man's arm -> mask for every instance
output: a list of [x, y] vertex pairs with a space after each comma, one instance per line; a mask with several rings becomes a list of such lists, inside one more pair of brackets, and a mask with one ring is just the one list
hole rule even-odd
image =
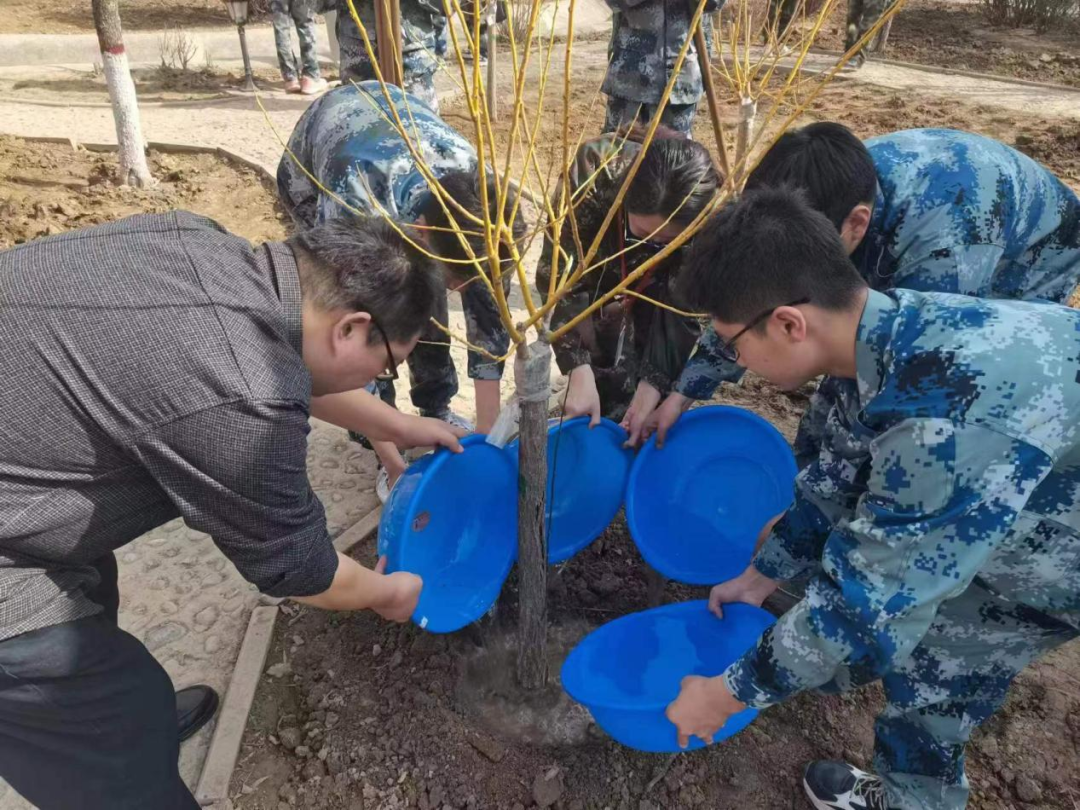
[[723, 677], [733, 696], [750, 705], [764, 708], [798, 692], [830, 682], [840, 666], [855, 666], [880, 674], [913, 649], [924, 636], [941, 602], [964, 591], [1009, 531], [1037, 484], [1048, 474], [1053, 464], [1044, 452], [984, 427], [956, 424], [947, 420], [906, 420], [880, 436], [874, 443], [867, 490], [850, 522], [834, 527], [824, 551], [823, 572], [813, 581], [805, 599], [762, 636], [757, 645], [726, 671]]
[[444, 446], [456, 452], [460, 450], [459, 431], [440, 420], [404, 414], [364, 390], [357, 390], [313, 398], [311, 402], [311, 416], [365, 436], [371, 441], [390, 442], [402, 447]]

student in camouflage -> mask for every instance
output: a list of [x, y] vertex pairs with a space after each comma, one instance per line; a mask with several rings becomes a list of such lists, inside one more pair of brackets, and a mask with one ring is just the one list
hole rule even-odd
[[[632, 444], [637, 444], [644, 424], [637, 414], [649, 415], [677, 378], [700, 332], [700, 322], [629, 295], [613, 300], [555, 344], [555, 357], [561, 371], [570, 376], [565, 408], [566, 416], [590, 415], [595, 425], [602, 415], [624, 423]], [[660, 127], [624, 197], [624, 201], [605, 233], [592, 263], [600, 265], [581, 278], [555, 308], [550, 325], [553, 329], [567, 323], [676, 237], [713, 199], [721, 179], [706, 148], [672, 130]], [[593, 242], [640, 148], [644, 131], [636, 128], [628, 133], [609, 134], [581, 145], [569, 175], [574, 195], [577, 237], [585, 248]], [[634, 291], [666, 305], [674, 305], [668, 290], [681, 258], [678, 251], [659, 264], [634, 286]], [[580, 262], [574, 230], [568, 219], [561, 229], [559, 275], [577, 270]], [[554, 233], [548, 228], [536, 274], [538, 291], [547, 299], [555, 249]], [[559, 189], [553, 194], [553, 207], [558, 207]]]
[[[940, 129], [915, 129], [869, 139], [865, 144], [840, 123], [822, 122], [783, 135], [747, 180], [748, 189], [786, 184], [806, 190], [811, 205], [832, 220], [862, 277], [875, 289], [903, 288], [995, 298], [1037, 299], [1063, 303], [1080, 281], [1080, 199], [1046, 168], [1012, 148], [976, 134]], [[707, 328], [676, 387], [676, 394], [663, 403], [654, 419], [658, 432], [665, 433], [692, 399], [709, 399], [721, 381], [732, 379], [732, 367], [718, 354], [715, 333]], [[802, 466], [817, 456], [822, 422], [844, 383], [836, 381], [817, 393], [801, 425], [795, 448]]]
[[881, 678], [888, 704], [876, 723], [875, 776], [842, 763], [813, 762], [806, 772], [805, 787], [816, 808], [959, 810], [969, 795], [962, 754], [969, 735], [1001, 705], [1011, 680], [1027, 663], [1080, 633], [1080, 312], [1048, 303], [986, 300], [950, 294], [872, 290], [851, 264], [833, 223], [806, 203], [799, 191], [763, 189], [720, 211], [693, 243], [682, 278], [689, 301], [710, 313], [728, 358], [790, 390], [823, 373], [852, 383], [853, 408], [833, 408], [827, 430], [846, 441], [844, 457], [821, 458], [800, 472], [793, 505], [767, 537], [746, 573], [713, 589], [709, 604], [719, 614], [726, 602], [760, 603], [781, 580], [811, 574], [807, 595], [719, 678], [687, 678], [668, 712], [684, 742], [691, 735], [708, 738], [736, 711], [748, 705], [764, 709], [807, 689], [846, 690]]
[[[460, 291], [469, 343], [498, 358], [509, 350], [509, 336], [500, 319], [492, 293], [479, 278], [455, 235], [443, 229], [451, 225], [393, 122], [391, 109], [376, 81], [338, 87], [315, 102], [300, 119], [289, 141], [289, 153], [283, 156], [276, 173], [280, 199], [298, 228], [307, 228], [358, 211], [428, 227], [420, 231], [432, 252], [444, 260], [448, 289]], [[419, 150], [426, 164], [446, 192], [463, 207], [475, 214], [482, 212], [475, 148], [442, 120], [421, 99], [389, 87], [394, 107], [409, 132], [419, 132]], [[409, 357], [412, 402], [422, 414], [472, 428], [449, 409], [459, 384], [446, 334], [432, 326]], [[499, 385], [504, 366], [481, 352], [468, 352], [468, 373], [476, 386], [477, 430], [487, 433], [500, 410]], [[404, 462], [393, 446], [376, 447], [384, 466], [387, 488], [404, 468]], [[380, 383], [379, 394], [392, 405], [396, 397], [392, 383]], [[475, 256], [486, 255], [481, 236], [469, 237]], [[445, 298], [434, 318], [445, 325], [447, 312]], [[519, 214], [513, 230], [518, 239], [524, 234], [524, 223]], [[315, 176], [330, 193], [322, 192], [300, 166]], [[489, 177], [489, 198], [494, 206], [494, 181]]]
[[[401, 0], [402, 50], [402, 64], [406, 92], [421, 99], [437, 113], [439, 106], [433, 77], [439, 65], [439, 37], [444, 34], [447, 21], [442, 3], [438, 0]], [[347, 0], [339, 0], [336, 24], [336, 35], [339, 46], [340, 74], [343, 83], [353, 81], [361, 82], [375, 79], [374, 67], [368, 57], [362, 36], [350, 13]], [[378, 53], [373, 2], [354, 0], [354, 5], [366, 30], [376, 57]]]
[[[313, 0], [272, 0], [271, 7], [277, 57], [286, 92], [293, 93], [315, 94], [326, 89], [326, 82], [321, 78], [316, 49]], [[294, 24], [296, 29], [300, 48], [299, 65], [292, 49], [290, 32]]]
[[[685, 0], [605, 0], [613, 10], [612, 35], [609, 50], [609, 65], [602, 87], [609, 100], [603, 132], [614, 132], [623, 126], [650, 121], [655, 114], [679, 53], [687, 39], [691, 37], [690, 26], [697, 5]], [[702, 78], [694, 44], [689, 49], [667, 103], [661, 114], [661, 123], [688, 136], [697, 106], [703, 94]], [[705, 7], [706, 14], [716, 10], [720, 4], [711, 0]]]

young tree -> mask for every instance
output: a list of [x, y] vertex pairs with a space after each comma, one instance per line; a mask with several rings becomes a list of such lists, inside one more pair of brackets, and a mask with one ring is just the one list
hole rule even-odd
[[[641, 150], [625, 175], [621, 187], [591, 244], [580, 243], [578, 263], [560, 261], [560, 251], [554, 251], [548, 293], [543, 304], [536, 297], [523, 260], [528, 247], [546, 228], [557, 246], [565, 228], [577, 239], [576, 207], [595, 178], [589, 179], [578, 193], [567, 193], [569, 173], [584, 133], [571, 127], [574, 49], [574, 0], [568, 0], [568, 29], [562, 44], [563, 83], [555, 110], [545, 95], [557, 39], [554, 26], [548, 38], [538, 33], [542, 0], [511, 2], [504, 76], [513, 89], [507, 98], [507, 132], [498, 135], [488, 92], [492, 78], [483, 76], [477, 59], [468, 64], [463, 54], [480, 52], [481, 3], [472, 3], [472, 13], [463, 12], [461, 0], [443, 0], [446, 16], [457, 14], [466, 22], [464, 38], [451, 25], [448, 61], [464, 94], [482, 175], [492, 172], [497, 182], [496, 207], [488, 206], [487, 182], [480, 182], [483, 216], [475, 217], [462, 210], [445, 193], [417, 147], [409, 116], [394, 114], [394, 124], [443, 207], [481, 282], [491, 291], [514, 346], [504, 360], [516, 354], [515, 381], [520, 402], [518, 517], [519, 626], [518, 681], [524, 689], [538, 689], [546, 684], [547, 550], [545, 521], [547, 401], [552, 344], [638, 282], [648, 272], [693, 237], [710, 214], [739, 191], [758, 158], [802, 114], [843, 65], [881, 29], [905, 1], [894, 2], [875, 26], [827, 72], [805, 79], [800, 72], [810, 48], [840, 0], [825, 0], [811, 12], [806, 0], [793, 0], [796, 22], [780, 32], [768, 14], [755, 19], [755, 0], [729, 0], [722, 23], [714, 28], [713, 63], [704, 58], [703, 0], [691, 0], [695, 33], [676, 56], [659, 107], [668, 101], [693, 41], [699, 44], [714, 146], [727, 179], [714, 201], [677, 237], [572, 320], [555, 329], [549, 327], [554, 308], [584, 276], [604, 266], [610, 258], [597, 256], [605, 232], [611, 227], [646, 150]], [[541, 210], [523, 244], [515, 241], [510, 227], [525, 196]], [[715, 87], [729, 89], [727, 101], [740, 109], [734, 145], [728, 144]], [[513, 317], [501, 279], [508, 273], [517, 281], [527, 313], [523, 320]], [[540, 124], [544, 120], [561, 122], [561, 140], [557, 145], [541, 143]], [[377, 64], [368, 34], [351, 0], [348, 4], [372, 62]], [[474, 255], [465, 234], [480, 232], [484, 238], [486, 255]], [[772, 102], [764, 120], [757, 126], [759, 99]], [[513, 260], [505, 267], [499, 260], [499, 244], [507, 247]], [[649, 124], [643, 144], [651, 143], [660, 115]], [[540, 61], [540, 75], [527, 80], [532, 59]], [[538, 154], [559, 154], [551, 166], [542, 166]], [[437, 324], [450, 338], [461, 339], [443, 324]], [[512, 186], [524, 193], [510, 204]], [[379, 82], [391, 81], [377, 66]]]
[[150, 184], [152, 180], [146, 159], [136, 94], [124, 46], [117, 0], [92, 0], [92, 10], [102, 58], [102, 62], [116, 125], [121, 182], [141, 187]]

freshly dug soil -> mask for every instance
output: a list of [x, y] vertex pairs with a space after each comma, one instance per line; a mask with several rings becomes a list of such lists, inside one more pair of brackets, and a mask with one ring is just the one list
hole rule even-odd
[[[885, 54], [885, 58], [943, 68], [965, 70], [1033, 81], [1080, 87], [1080, 20], [1073, 19], [1040, 34], [1033, 29], [991, 25], [982, 11], [982, 3], [950, 0], [908, 0], [894, 19]], [[833, 14], [818, 46], [842, 51], [846, 21], [846, 4], [842, 4]]]
[[150, 169], [158, 184], [145, 190], [115, 184], [117, 156], [112, 152], [98, 153], [59, 144], [29, 142], [16, 138], [0, 135], [0, 248], [76, 228], [108, 222], [131, 214], [161, 212], [181, 208], [209, 216], [233, 232], [255, 242], [283, 239], [285, 232], [274, 189], [255, 171], [208, 154], [180, 155], [149, 152]]
[[[161, 30], [178, 27], [183, 28], [222, 27], [230, 24], [227, 12], [220, 0], [120, 0], [120, 20], [125, 30]], [[85, 33], [94, 31], [90, 0], [4, 0], [1, 33]], [[255, 23], [268, 18], [267, 11], [269, 7], [267, 0], [257, 0], [251, 3], [250, 19]]]

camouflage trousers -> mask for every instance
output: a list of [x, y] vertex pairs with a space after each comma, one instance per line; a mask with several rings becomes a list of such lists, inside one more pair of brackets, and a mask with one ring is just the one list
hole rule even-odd
[[[316, 48], [314, 13], [311, 0], [272, 0], [271, 6], [276, 49], [279, 66], [283, 79], [289, 81], [297, 79], [300, 75], [316, 78], [320, 78], [320, 71], [317, 59]], [[292, 49], [291, 29], [295, 23], [300, 47], [300, 60], [297, 59]]]
[[[423, 417], [440, 417], [449, 410], [451, 401], [458, 391], [459, 385], [457, 372], [450, 353], [450, 347], [446, 337], [437, 327], [430, 325], [421, 335], [420, 341], [406, 359], [410, 380], [410, 400]], [[375, 381], [365, 389], [378, 396], [389, 405], [396, 407], [396, 388], [393, 381]], [[447, 303], [445, 295], [433, 316], [442, 323], [447, 323]], [[349, 437], [370, 449], [370, 442], [360, 434], [350, 431]]]
[[[875, 722], [874, 771], [884, 780], [890, 808], [901, 810], [961, 810], [967, 803], [969, 787], [964, 768], [964, 749], [973, 731], [988, 720], [1004, 701], [1012, 680], [1025, 666], [1060, 645], [1079, 636], [1080, 614], [1051, 615], [997, 595], [975, 581], [962, 595], [943, 604], [929, 630], [916, 649], [881, 678], [888, 703]], [[845, 674], [821, 690], [830, 693], [845, 691], [860, 685]]]
[[[340, 48], [341, 72], [342, 82], [354, 81], [358, 82], [376, 79], [374, 68], [366, 54], [352, 51], [347, 52], [343, 44]], [[406, 70], [404, 78], [404, 90], [409, 94], [425, 102], [434, 112], [439, 113], [439, 107], [433, 72], [420, 74]]]
[[[607, 111], [603, 132], [616, 132], [620, 126], [632, 124], [636, 121], [643, 124], [649, 122], [655, 114], [656, 106], [614, 96], [608, 96]], [[667, 104], [661, 115], [661, 123], [677, 131], [689, 135], [698, 104], [696, 102], [689, 104]]]
[[[847, 26], [846, 31], [845, 48], [850, 49], [874, 26], [883, 14], [891, 5], [891, 0], [848, 0]], [[865, 56], [860, 52], [858, 62], [864, 61]], [[868, 42], [867, 46], [873, 43]]]

